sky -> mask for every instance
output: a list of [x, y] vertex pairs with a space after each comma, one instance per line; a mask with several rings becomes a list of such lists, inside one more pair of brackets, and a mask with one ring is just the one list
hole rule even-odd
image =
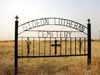
[[92, 29], [92, 38], [100, 38], [100, 20], [99, 22], [100, 18], [100, 0], [0, 0], [0, 40], [13, 40], [14, 38], [14, 29], [15, 25], [14, 24], [15, 18], [14, 18], [17, 14], [19, 17], [19, 23], [21, 24], [28, 21], [39, 18], [50, 17], [59, 17], [72, 20], [80, 23], [86, 26], [87, 26], [87, 19], [89, 18], [91, 19]]

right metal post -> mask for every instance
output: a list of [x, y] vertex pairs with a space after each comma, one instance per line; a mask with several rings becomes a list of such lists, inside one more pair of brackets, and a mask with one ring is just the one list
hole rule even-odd
[[88, 42], [87, 44], [88, 48], [87, 46], [88, 50], [88, 62], [87, 62], [89, 66], [91, 63], [91, 26], [90, 19], [88, 19], [88, 25], [87, 23], [88, 31], [87, 37], [88, 36], [87, 42]]

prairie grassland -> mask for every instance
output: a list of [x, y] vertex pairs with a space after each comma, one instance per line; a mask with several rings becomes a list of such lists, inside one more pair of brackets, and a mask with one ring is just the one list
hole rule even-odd
[[[28, 74], [33, 75], [100, 75], [100, 53], [99, 55], [100, 51], [99, 52], [100, 48], [100, 41], [98, 40], [96, 41], [92, 41], [92, 64], [91, 66], [87, 66], [87, 59], [86, 55], [85, 57], [57, 57], [51, 58], [53, 57], [49, 58], [41, 58], [25, 59], [19, 59], [19, 65], [18, 69], [19, 71], [18, 75], [30, 75]], [[12, 41], [1, 41], [0, 44], [0, 75], [14, 75], [14, 42]], [[21, 46], [19, 43], [19, 49], [21, 49], [22, 44]], [[25, 48], [25, 46], [23, 50], [27, 49]], [[35, 47], [38, 48], [38, 46]], [[20, 51], [19, 55], [21, 53]], [[63, 48], [63, 43], [62, 46]], [[41, 49], [43, 49], [42, 47]], [[42, 42], [41, 43], [42, 45]], [[53, 48], [52, 49], [53, 51]], [[59, 48], [58, 49], [59, 51]]]

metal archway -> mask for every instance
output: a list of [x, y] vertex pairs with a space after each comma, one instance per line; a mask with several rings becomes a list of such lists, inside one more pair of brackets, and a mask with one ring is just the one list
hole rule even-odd
[[[87, 62], [89, 66], [91, 63], [91, 26], [89, 18], [88, 21], [87, 27], [77, 22], [75, 22], [71, 20], [60, 18], [54, 18], [56, 17], [50, 18], [42, 18], [30, 21], [20, 25], [18, 25], [18, 16], [14, 17], [16, 18], [15, 25], [15, 75], [17, 75], [18, 71], [18, 59], [21, 58], [33, 58], [48, 57], [60, 57], [75, 56], [87, 56], [88, 61]], [[45, 25], [54, 25], [63, 26], [78, 30], [78, 31], [83, 33], [88, 37], [66, 37], [64, 34], [69, 32], [73, 32], [73, 33], [76, 31], [55, 31], [57, 30], [53, 31], [45, 30], [37, 31], [38, 37], [19, 37], [18, 35], [22, 34], [23, 33], [28, 31], [32, 31], [32, 29], [38, 27], [43, 26]], [[26, 39], [26, 45], [23, 45], [27, 47], [27, 51], [25, 55], [19, 55], [18, 52], [18, 44], [19, 42], [18, 39], [21, 38], [23, 43], [23, 38], [24, 40], [24, 44]], [[39, 42], [38, 43], [39, 47], [38, 45], [38, 55], [35, 55], [34, 52], [31, 56], [30, 53], [30, 49], [31, 49], [30, 44], [32, 44], [33, 49], [31, 50], [36, 51], [34, 49], [35, 45], [34, 47], [34, 42], [37, 38]], [[44, 52], [42, 56], [41, 54], [41, 47], [40, 49], [41, 37], [43, 41], [44, 39]], [[47, 38], [49, 39], [48, 43], [49, 41], [49, 46], [50, 48], [48, 48], [49, 53], [48, 56], [46, 51], [45, 53], [46, 48], [45, 50], [46, 45], [45, 45], [47, 40], [45, 39]], [[61, 53], [62, 49], [62, 45], [61, 41], [62, 43], [63, 41], [65, 49], [64, 47], [63, 49], [65, 50], [65, 54], [63, 54]], [[77, 50], [76, 44], [77, 46], [77, 40], [79, 44], [78, 47], [79, 50], [78, 51], [79, 52], [78, 54], [76, 50]], [[52, 36], [50, 35], [49, 37], [47, 34], [49, 31], [49, 34], [54, 33], [54, 35], [56, 34], [56, 36]], [[66, 54], [67, 52], [68, 47], [67, 46], [68, 42], [69, 44], [69, 52], [70, 50], [69, 54]], [[84, 44], [84, 49], [82, 52], [82, 41]], [[38, 36], [41, 34], [44, 35], [44, 33], [46, 33], [45, 35], [47, 36], [40, 36], [42, 37]], [[72, 46], [72, 42], [74, 41], [74, 50], [73, 47]], [[72, 48], [74, 51], [75, 51], [73, 55], [72, 50]], [[22, 28], [21, 32], [19, 32], [20, 28]], [[55, 49], [51, 49], [51, 46], [54, 48]], [[52, 45], [52, 39], [54, 43]], [[57, 47], [60, 47], [58, 50]], [[62, 36], [61, 33], [63, 33], [63, 34]], [[54, 51], [54, 52], [51, 51], [55, 50]], [[32, 41], [29, 40], [31, 39]], [[53, 55], [51, 54], [54, 53]]]

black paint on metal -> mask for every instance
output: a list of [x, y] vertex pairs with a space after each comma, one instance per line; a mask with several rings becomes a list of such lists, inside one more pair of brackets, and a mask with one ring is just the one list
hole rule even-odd
[[18, 16], [16, 16], [15, 19], [16, 19], [15, 24], [15, 54], [14, 52], [15, 56], [15, 75], [18, 75]]
[[53, 43], [51, 46], [54, 46], [55, 50], [55, 56], [57, 53], [57, 47], [60, 47], [62, 45], [57, 43], [58, 42], [55, 37], [54, 45]]
[[81, 47], [82, 47], [81, 36], [79, 39], [79, 52], [81, 55]]
[[35, 43], [34, 38], [33, 36], [33, 57], [34, 55], [34, 50], [35, 52], [34, 47], [35, 47], [34, 44], [35, 44], [34, 41]]
[[31, 43], [28, 36], [26, 41], [27, 45], [27, 57], [30, 53], [30, 45]]
[[86, 38], [84, 38], [84, 53], [86, 53], [86, 48], [87, 50], [86, 45]]
[[88, 19], [88, 25], [87, 23], [88, 29], [88, 65], [92, 64], [91, 63], [91, 26], [90, 19]]
[[76, 48], [77, 44], [77, 41], [76, 40], [77, 40], [75, 36], [75, 55], [76, 55], [76, 51], [77, 47]]
[[[76, 32], [75, 33], [79, 31], [62, 31], [52, 30], [51, 31], [47, 30], [36, 30], [38, 32], [37, 35], [39, 36], [35, 37], [31, 37], [23, 36], [21, 37], [17, 36], [21, 34], [18, 34], [18, 27], [21, 27], [19, 26], [18, 25], [18, 16], [16, 16], [15, 27], [15, 66], [14, 64], [15, 68], [15, 75], [18, 75], [18, 58], [34, 58], [49, 57], [61, 57], [76, 56], [87, 56], [88, 65], [92, 64], [91, 63], [91, 27], [90, 20], [88, 20], [87, 28], [86, 26], [85, 29], [86, 27], [88, 31], [86, 32], [89, 34], [85, 35], [88, 37], [82, 37], [76, 36], [78, 37], [72, 37], [71, 34], [68, 36], [64, 36], [66, 35], [65, 33], [67, 32], [68, 34], [69, 32], [72, 33]], [[22, 39], [22, 45], [21, 49], [22, 49], [22, 53], [20, 56], [18, 53], [18, 38]], [[25, 52], [24, 48], [25, 38], [26, 40], [26, 47], [27, 47], [26, 51], [27, 49], [26, 53], [27, 52], [25, 56], [25, 53], [23, 53], [24, 50]], [[49, 34], [50, 33], [56, 33], [57, 36], [54, 37], [54, 36], [50, 34], [50, 36], [48, 35], [43, 34], [45, 33]], [[46, 18], [44, 22], [45, 23], [47, 24], [45, 25], [50, 24], [48, 21], [49, 17], [48, 19]], [[60, 25], [64, 23], [61, 20], [60, 19], [59, 21]], [[29, 28], [32, 26], [29, 24], [31, 22], [26, 22], [28, 23], [24, 23], [27, 24], [29, 25]], [[68, 22], [68, 24], [72, 24], [73, 21], [69, 21], [71, 22]], [[26, 31], [31, 31], [35, 32], [35, 30], [29, 30]], [[25, 27], [24, 28], [24, 29], [28, 27], [26, 27], [23, 25], [25, 24], [20, 25]], [[54, 48], [55, 52], [53, 52], [53, 50], [52, 45]], [[48, 55], [47, 53], [47, 48], [49, 51]], [[54, 20], [56, 24], [56, 20], [57, 18], [54, 19]], [[33, 50], [32, 54], [30, 50], [31, 50], [33, 49]], [[44, 54], [41, 54], [41, 49], [43, 51], [42, 53]], [[42, 36], [40, 36], [40, 33], [42, 33]], [[49, 42], [49, 47], [47, 43], [47, 42]], [[36, 47], [38, 47], [38, 50], [36, 50]], [[63, 55], [63, 51], [65, 50], [65, 52]], [[80, 31], [78, 32], [84, 32], [83, 33], [85, 32], [78, 30]], [[64, 35], [63, 37], [62, 34], [63, 32], [64, 34]], [[42, 43], [43, 44], [42, 46], [44, 47], [41, 47], [41, 45]], [[37, 45], [37, 41], [38, 39], [38, 43]], [[35, 26], [38, 27], [38, 26], [39, 25]], [[64, 24], [66, 23], [65, 21]], [[70, 25], [69, 26], [71, 29]], [[42, 41], [43, 43], [40, 42]], [[53, 42], [54, 44], [51, 43]], [[59, 44], [57, 43], [60, 42]], [[59, 49], [57, 48], [60, 47]], [[75, 53], [72, 52], [74, 51]], [[43, 20], [42, 18], [41, 20]], [[35, 21], [37, 21], [36, 19]], [[31, 48], [32, 45], [32, 49]], [[76, 43], [73, 43], [74, 42]], [[63, 48], [64, 47], [66, 48]], [[54, 53], [56, 54], [53, 54]]]

